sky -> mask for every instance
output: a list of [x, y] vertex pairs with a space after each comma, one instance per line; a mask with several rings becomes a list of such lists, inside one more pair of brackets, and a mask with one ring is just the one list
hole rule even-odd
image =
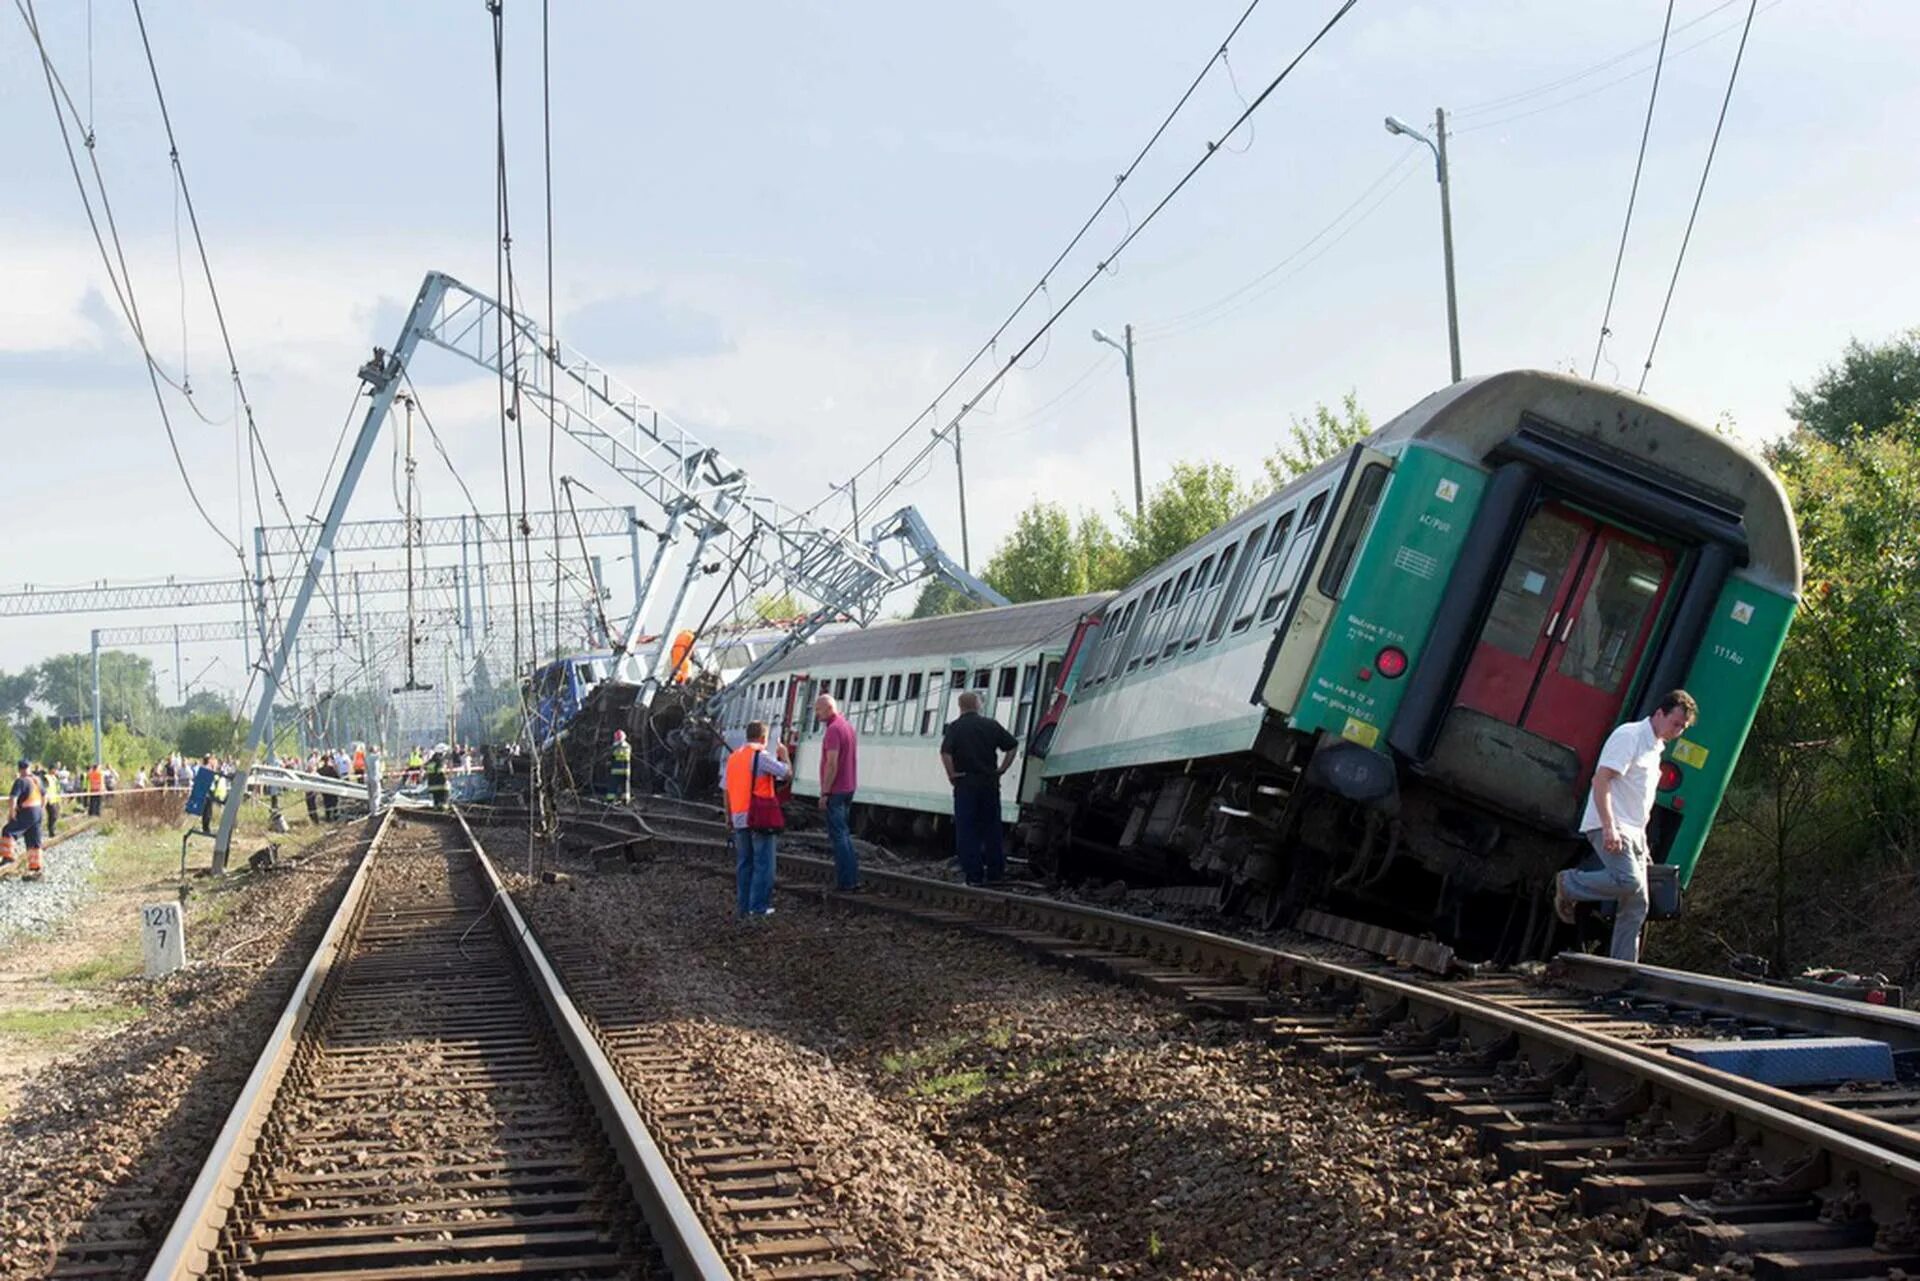
[[[1298, 415], [1350, 393], [1380, 423], [1448, 380], [1438, 192], [1429, 152], [1381, 127], [1389, 112], [1426, 131], [1446, 107], [1462, 353], [1468, 376], [1522, 366], [1590, 372], [1640, 146], [1664, 1], [1361, 0], [1233, 135], [1225, 131], [1335, 11], [1336, 3], [1258, 3], [1220, 57], [1247, 0], [913, 6], [856, 1], [695, 6], [554, 2], [549, 15], [552, 238], [546, 236], [540, 5], [506, 0], [503, 46], [507, 173], [517, 294], [567, 341], [750, 472], [759, 491], [798, 508], [825, 497], [914, 421], [1029, 290], [1202, 69], [1194, 94], [993, 352], [940, 403], [943, 421], [978, 396], [964, 429], [970, 547], [975, 568], [1034, 498], [1110, 513], [1132, 485], [1120, 357], [1089, 334], [1135, 326], [1140, 428], [1149, 487], [1178, 460], [1227, 462], [1252, 475]], [[490, 20], [480, 3], [264, 5], [215, 1], [144, 8], [183, 167], [257, 425], [296, 520], [324, 509], [329, 461], [371, 346], [390, 346], [425, 271], [443, 270], [490, 294], [496, 290], [494, 58]], [[213, 307], [178, 200], [156, 97], [129, 8], [36, 0], [49, 57], [90, 127], [153, 357], [196, 397], [166, 393], [176, 439], [218, 535], [194, 512], [75, 185], [33, 41], [18, 11], [0, 23], [0, 421], [12, 446], [12, 519], [0, 585], [138, 581], [236, 572], [228, 540], [256, 524]], [[1646, 394], [1758, 443], [1787, 430], [1786, 400], [1857, 336], [1871, 342], [1920, 323], [1920, 177], [1911, 125], [1920, 115], [1920, 7], [1900, 0], [1761, 0]], [[1748, 0], [1678, 0], [1599, 378], [1631, 387], [1641, 375], [1738, 44]], [[503, 501], [497, 383], [485, 370], [430, 349], [412, 372], [453, 464], [488, 511]], [[86, 646], [88, 628], [223, 616], [177, 612], [0, 619], [0, 669]], [[953, 453], [942, 446], [893, 498], [919, 507], [951, 554], [961, 554]], [[617, 505], [640, 501], [604, 464], [562, 438], [554, 465]], [[246, 679], [238, 645], [185, 646], [185, 675], [228, 691]], [[430, 515], [467, 510], [449, 468], [422, 447], [421, 504]], [[349, 515], [393, 515], [390, 430]], [[1087, 280], [1092, 284], [993, 392], [978, 389]], [[544, 423], [527, 445], [533, 506], [549, 493]], [[618, 615], [633, 595], [622, 545], [604, 547]], [[1213, 143], [1218, 150], [1116, 258], [1112, 253]], [[894, 475], [930, 432], [926, 419], [880, 468]]]

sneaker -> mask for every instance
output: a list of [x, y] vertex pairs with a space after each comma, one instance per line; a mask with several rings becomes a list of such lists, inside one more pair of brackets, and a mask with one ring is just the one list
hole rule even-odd
[[1566, 891], [1563, 873], [1556, 873], [1554, 884], [1554, 909], [1556, 917], [1564, 924], [1573, 925], [1576, 921], [1576, 902]]

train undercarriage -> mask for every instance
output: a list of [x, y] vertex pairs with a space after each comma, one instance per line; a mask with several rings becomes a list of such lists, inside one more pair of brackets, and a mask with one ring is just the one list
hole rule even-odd
[[[1415, 777], [1373, 783], [1378, 795], [1358, 801], [1329, 788], [1329, 771], [1381, 768], [1344, 756], [1337, 741], [1316, 751], [1309, 737], [1286, 732], [1248, 755], [1109, 771], [1050, 785], [1023, 816], [1018, 838], [1037, 870], [1067, 882], [1119, 877], [1149, 883], [1216, 882], [1223, 912], [1253, 911], [1268, 928], [1288, 923], [1307, 907], [1321, 909], [1420, 936], [1439, 936], [1470, 958], [1510, 961], [1547, 956], [1569, 938], [1552, 914], [1552, 876], [1578, 853], [1578, 845], [1463, 800]], [[1392, 772], [1386, 759], [1368, 751], [1363, 756]], [[1354, 779], [1341, 778], [1341, 790], [1351, 793]]]

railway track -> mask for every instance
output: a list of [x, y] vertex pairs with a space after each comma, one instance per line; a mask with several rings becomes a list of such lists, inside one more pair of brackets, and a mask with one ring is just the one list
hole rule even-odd
[[[864, 872], [873, 893], [853, 898], [830, 893], [830, 860], [782, 852], [780, 884], [866, 909], [905, 913], [928, 923], [995, 935], [1055, 962], [1156, 991], [1215, 1014], [1256, 1020], [1273, 1040], [1365, 1075], [1424, 1109], [1470, 1127], [1505, 1166], [1533, 1169], [1590, 1211], [1643, 1203], [1650, 1230], [1681, 1229], [1702, 1262], [1744, 1255], [1757, 1278], [1840, 1281], [1920, 1270], [1920, 1040], [1920, 1018], [1910, 1013], [1793, 991], [1588, 958], [1564, 957], [1546, 977], [1494, 974], [1448, 981], [1383, 962], [1348, 962], [1030, 894], [980, 889], [873, 867]], [[1776, 1088], [1673, 1055], [1676, 1041], [1838, 1034], [1886, 1041], [1895, 1051], [1900, 1079], [1872, 1086]], [[563, 817], [570, 834], [593, 848], [681, 854], [731, 873], [732, 855], [722, 824], [681, 804], [657, 813]]]
[[514, 1276], [723, 1278], [732, 1275], [693, 1212], [605, 1054], [578, 1013], [464, 822], [388, 815], [379, 831], [150, 1271], [150, 1277], [404, 1278]]

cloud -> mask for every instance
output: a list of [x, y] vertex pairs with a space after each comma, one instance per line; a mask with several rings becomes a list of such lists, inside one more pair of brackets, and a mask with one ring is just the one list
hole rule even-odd
[[561, 321], [560, 333], [567, 343], [605, 363], [650, 364], [671, 359], [720, 355], [734, 351], [735, 343], [717, 316], [673, 300], [658, 290], [615, 295], [590, 302], [572, 311]]

